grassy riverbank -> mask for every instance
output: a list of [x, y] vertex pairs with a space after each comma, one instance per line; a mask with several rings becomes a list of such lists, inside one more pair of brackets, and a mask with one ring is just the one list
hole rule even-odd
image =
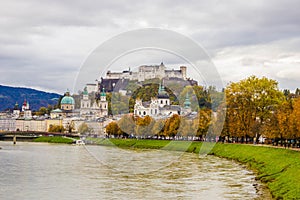
[[[216, 144], [210, 153], [217, 156], [235, 160], [247, 165], [251, 169], [257, 173], [257, 178], [267, 185], [272, 195], [276, 199], [300, 199], [300, 152], [286, 149], [281, 149], [269, 147], [235, 144]], [[100, 145], [111, 146], [115, 146], [123, 148], [136, 148], [159, 149], [173, 150], [190, 152], [199, 153], [202, 145], [202, 142], [173, 141], [161, 140], [154, 140], [114, 139], [95, 140], [95, 142]]]
[[45, 136], [41, 136], [41, 137], [34, 139], [33, 142], [40, 142], [53, 143], [57, 143], [72, 144], [73, 142], [73, 140], [72, 139], [58, 136], [51, 136], [53, 137]]

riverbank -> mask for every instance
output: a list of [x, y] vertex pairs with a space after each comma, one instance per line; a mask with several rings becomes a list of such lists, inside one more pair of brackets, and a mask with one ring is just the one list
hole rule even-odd
[[[229, 159], [232, 159], [244, 164], [257, 173], [257, 179], [266, 184], [274, 199], [296, 199], [300, 198], [300, 152], [286, 149], [258, 146], [238, 144], [223, 144], [217, 143], [213, 148], [209, 154]], [[175, 141], [159, 140], [146, 140], [124, 139], [103, 139], [94, 141], [97, 145], [114, 146], [122, 148], [135, 148], [156, 149], [160, 149], [180, 151], [199, 153], [202, 145], [202, 142]]]
[[33, 140], [33, 142], [40, 142], [53, 143], [57, 143], [70, 144], [74, 143], [74, 140], [73, 139], [59, 136], [51, 136], [53, 137], [46, 136], [42, 136], [40, 137], [39, 137]]

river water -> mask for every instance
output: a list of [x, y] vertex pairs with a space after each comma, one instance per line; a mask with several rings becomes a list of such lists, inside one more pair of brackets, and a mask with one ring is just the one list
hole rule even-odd
[[178, 154], [166, 151], [154, 150], [121, 150], [113, 147], [93, 146], [88, 147], [78, 146], [18, 142], [15, 146], [10, 142], [0, 142], [0, 189], [0, 200], [31, 199], [48, 200], [83, 199], [263, 199], [267, 197], [256, 189], [260, 187], [260, 183], [255, 180], [255, 174], [236, 162], [211, 156], [200, 157], [196, 154], [188, 153]]

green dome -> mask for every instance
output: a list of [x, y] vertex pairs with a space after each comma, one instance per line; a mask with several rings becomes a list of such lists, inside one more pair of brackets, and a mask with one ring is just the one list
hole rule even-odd
[[64, 96], [61, 101], [61, 105], [67, 104], [71, 104], [74, 105], [75, 103], [74, 98], [70, 96]]

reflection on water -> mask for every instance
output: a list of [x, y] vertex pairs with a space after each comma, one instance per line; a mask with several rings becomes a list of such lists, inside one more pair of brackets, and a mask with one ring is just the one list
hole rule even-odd
[[[109, 147], [95, 146], [91, 148], [93, 152], [86, 150], [84, 146], [57, 145], [29, 143], [18, 143], [15, 147], [10, 143], [0, 142], [1, 149], [0, 154], [0, 199], [124, 199], [255, 199], [260, 197], [254, 187], [257, 183], [254, 179], [254, 174], [238, 164], [230, 161], [210, 156], [199, 158], [196, 154], [186, 153], [179, 158], [171, 152], [159, 151], [127, 151]], [[146, 169], [153, 168], [153, 170], [142, 173]], [[175, 160], [169, 159], [177, 157]]]

